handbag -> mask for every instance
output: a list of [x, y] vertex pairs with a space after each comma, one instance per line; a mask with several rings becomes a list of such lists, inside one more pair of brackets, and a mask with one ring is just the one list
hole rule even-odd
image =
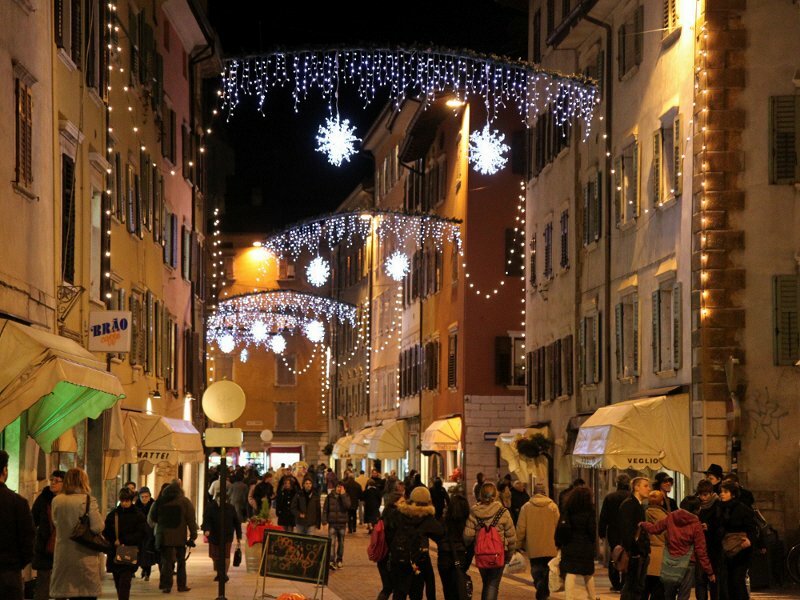
[[242, 560], [242, 551], [240, 546], [240, 542], [237, 541], [237, 545], [234, 552], [233, 561], [233, 566], [238, 568], [241, 564]]
[[629, 554], [622, 545], [616, 545], [613, 549], [611, 555], [611, 562], [616, 570], [620, 573], [626, 573], [628, 569], [630, 557]]
[[682, 581], [689, 567], [691, 558], [694, 551], [693, 545], [686, 554], [677, 557], [670, 554], [669, 550], [667, 545], [664, 545], [663, 556], [661, 565], [660, 578], [663, 584], [676, 584]]
[[109, 553], [111, 549], [110, 545], [101, 533], [95, 533], [91, 531], [89, 515], [90, 501], [90, 497], [87, 493], [85, 512], [80, 517], [73, 529], [70, 539], [78, 544], [95, 551]]
[[748, 538], [746, 532], [731, 532], [724, 535], [722, 542], [722, 546], [725, 556], [729, 558], [735, 556], [744, 549], [743, 544]]
[[136, 567], [138, 563], [139, 548], [136, 546], [120, 544], [118, 522], [119, 524], [119, 517], [117, 512], [115, 512], [115, 531], [116, 543], [114, 563], [118, 565], [126, 565]]

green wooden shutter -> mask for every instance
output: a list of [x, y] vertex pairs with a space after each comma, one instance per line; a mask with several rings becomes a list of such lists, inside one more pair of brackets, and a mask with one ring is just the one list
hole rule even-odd
[[641, 201], [640, 198], [640, 192], [641, 188], [640, 183], [639, 154], [639, 148], [638, 139], [633, 143], [632, 154], [632, 179], [634, 187], [634, 218], [638, 218], [640, 214]]
[[512, 365], [511, 366], [512, 354], [512, 339], [507, 336], [495, 336], [495, 383], [499, 386], [505, 386], [513, 384], [511, 377]]
[[660, 324], [661, 300], [660, 289], [652, 293], [652, 338], [651, 343], [652, 349], [653, 373], [660, 371]]
[[653, 206], [660, 204], [662, 197], [662, 158], [661, 153], [663, 138], [663, 129], [659, 129], [654, 133], [653, 140], [652, 182], [653, 202]]
[[617, 378], [623, 377], [624, 373], [624, 338], [623, 315], [624, 309], [622, 303], [618, 303], [615, 307], [615, 323], [616, 345], [615, 349], [616, 365], [616, 370]]
[[636, 8], [634, 22], [634, 44], [635, 64], [638, 65], [642, 63], [643, 43], [644, 7], [645, 6], [641, 5]]
[[683, 142], [682, 123], [679, 115], [676, 115], [673, 125], [673, 159], [674, 163], [673, 172], [673, 181], [674, 195], [676, 198], [682, 195], [683, 177]]
[[634, 295], [632, 299], [632, 337], [633, 371], [633, 375], [638, 377], [640, 374], [639, 338], [639, 308], [638, 295]]
[[771, 151], [771, 183], [776, 184], [793, 183], [798, 180], [798, 140], [800, 112], [798, 108], [798, 96], [777, 96], [771, 98], [770, 129], [772, 146]]
[[798, 322], [798, 312], [800, 308], [800, 300], [798, 292], [798, 275], [780, 275], [773, 278], [774, 320], [774, 357], [776, 365], [794, 365], [800, 356], [800, 344]]
[[623, 173], [623, 161], [621, 156], [614, 159], [614, 192], [615, 214], [615, 222], [617, 226], [619, 226], [625, 213], [624, 212]]
[[578, 351], [577, 355], [578, 365], [578, 385], [582, 385], [586, 383], [586, 318], [581, 318], [578, 331]]
[[673, 284], [672, 293], [672, 305], [673, 355], [672, 359], [673, 363], [672, 367], [675, 371], [681, 368], [682, 360], [682, 353], [681, 349], [682, 343], [682, 284], [680, 282]]

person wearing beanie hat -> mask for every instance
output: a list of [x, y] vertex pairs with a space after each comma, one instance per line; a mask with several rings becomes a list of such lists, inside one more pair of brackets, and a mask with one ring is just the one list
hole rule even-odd
[[407, 500], [401, 496], [396, 503], [396, 508], [385, 521], [386, 533], [386, 542], [389, 549], [389, 570], [392, 581], [392, 599], [403, 600], [409, 596], [413, 598], [421, 598], [424, 590], [427, 585], [427, 597], [435, 597], [435, 577], [429, 554], [429, 539], [439, 542], [444, 532], [443, 527], [440, 522], [436, 520], [430, 492], [426, 487], [420, 485], [411, 491]]
[[722, 481], [724, 474], [723, 468], [719, 464], [711, 463], [708, 468], [704, 473], [709, 481], [711, 481], [714, 488], [714, 493], [719, 495], [720, 491], [720, 485]]
[[611, 551], [622, 542], [619, 520], [619, 507], [630, 495], [630, 474], [623, 472], [616, 477], [617, 489], [606, 496], [602, 504], [598, 522], [598, 538], [607, 540], [608, 546], [608, 574], [613, 591], [621, 591], [624, 581], [624, 575], [617, 571], [611, 559]]
[[[139, 566], [141, 569], [141, 576], [145, 581], [149, 581], [152, 565], [156, 560], [156, 555], [155, 542], [153, 528], [146, 523], [146, 534], [141, 546], [141, 551], [139, 555]], [[146, 520], [152, 507], [155, 503], [150, 490], [148, 486], [144, 486], [139, 489], [138, 498], [134, 504], [143, 514]]]

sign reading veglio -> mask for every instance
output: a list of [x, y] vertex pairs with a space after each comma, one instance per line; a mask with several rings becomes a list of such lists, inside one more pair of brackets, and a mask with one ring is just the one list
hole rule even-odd
[[131, 343], [131, 311], [92, 311], [89, 316], [89, 341], [88, 350], [98, 352], [129, 352]]

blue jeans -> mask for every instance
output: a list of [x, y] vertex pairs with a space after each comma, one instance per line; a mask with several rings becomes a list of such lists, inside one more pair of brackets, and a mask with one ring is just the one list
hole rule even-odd
[[331, 555], [331, 560], [334, 560], [334, 544], [336, 547], [335, 561], [342, 561], [344, 550], [345, 527], [338, 528], [329, 525], [328, 532], [328, 536], [331, 540], [331, 547], [330, 551]]
[[487, 569], [479, 569], [483, 585], [481, 600], [497, 600], [504, 567], [497, 567], [499, 568]]
[[689, 600], [695, 577], [695, 571], [694, 566], [690, 564], [686, 570], [682, 579], [678, 582], [663, 582], [664, 596], [665, 600]]
[[295, 525], [295, 532], [300, 534], [311, 535], [315, 535], [317, 532], [317, 528], [312, 525]]

